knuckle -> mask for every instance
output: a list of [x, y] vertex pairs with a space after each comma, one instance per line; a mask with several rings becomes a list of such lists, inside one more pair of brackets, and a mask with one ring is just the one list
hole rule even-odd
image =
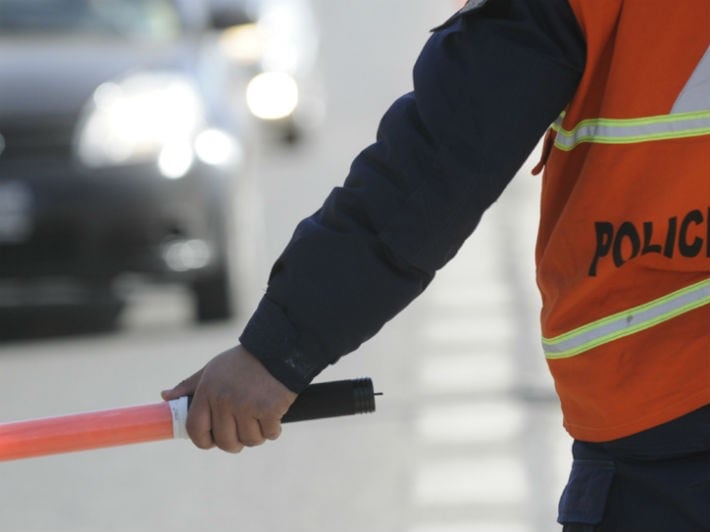
[[264, 429], [263, 433], [265, 438], [272, 441], [278, 439], [281, 434], [281, 428], [280, 426], [272, 428]]
[[223, 444], [218, 443], [217, 445], [219, 449], [228, 453], [237, 454], [242, 451], [244, 446], [238, 443], [231, 442], [229, 443], [221, 443]]
[[255, 447], [260, 445], [264, 443], [265, 439], [263, 438], [258, 438], [248, 437], [246, 438], [242, 438], [241, 441], [242, 444], [247, 447]]
[[186, 424], [186, 429], [189, 437], [192, 441], [196, 447], [205, 450], [212, 448], [214, 444], [211, 433], [205, 433], [197, 429], [194, 424], [190, 424], [188, 419], [188, 424]]
[[199, 449], [206, 450], [211, 449], [213, 446], [213, 442], [207, 438], [203, 437], [201, 438], [192, 438], [192, 440], [196, 447], [201, 448]]
[[194, 419], [192, 419], [188, 416], [185, 426], [187, 432], [191, 439], [195, 440], [201, 437], [201, 432], [198, 428], [196, 423]]

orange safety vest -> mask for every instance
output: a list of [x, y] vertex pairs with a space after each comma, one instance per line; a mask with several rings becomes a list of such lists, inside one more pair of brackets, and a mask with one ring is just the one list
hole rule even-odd
[[560, 397], [567, 431], [575, 438], [594, 442], [611, 440], [654, 427], [710, 403], [710, 0], [570, 0], [587, 42], [587, 65], [575, 96], [546, 138], [540, 227], [536, 255], [539, 285], [543, 299], [542, 326], [544, 351]]

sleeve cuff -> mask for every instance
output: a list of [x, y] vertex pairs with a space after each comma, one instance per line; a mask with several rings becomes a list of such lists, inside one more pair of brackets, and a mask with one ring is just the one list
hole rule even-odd
[[328, 365], [310, 359], [297, 348], [298, 334], [295, 328], [278, 305], [264, 297], [251, 317], [239, 339], [240, 343], [263, 364], [272, 375], [294, 393], [299, 393]]

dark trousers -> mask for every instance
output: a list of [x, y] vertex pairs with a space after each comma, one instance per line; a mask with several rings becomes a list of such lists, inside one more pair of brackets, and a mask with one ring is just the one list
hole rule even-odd
[[687, 415], [655, 428], [625, 438], [603, 443], [574, 442], [572, 473], [560, 501], [558, 521], [564, 525], [563, 532], [710, 532], [710, 404]]

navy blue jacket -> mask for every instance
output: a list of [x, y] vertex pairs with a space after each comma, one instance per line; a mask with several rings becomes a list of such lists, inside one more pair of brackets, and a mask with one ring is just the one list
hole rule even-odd
[[241, 343], [259, 358], [266, 368], [292, 391], [300, 392], [321, 370], [368, 339], [426, 288], [439, 268], [449, 261], [475, 228], [485, 210], [496, 200], [550, 125], [573, 96], [585, 64], [585, 42], [567, 0], [490, 0], [472, 3], [432, 33], [414, 67], [414, 91], [397, 99], [381, 120], [376, 142], [356, 156], [344, 185], [333, 190], [318, 212], [299, 223], [291, 240], [272, 269], [267, 291], [240, 338]]

